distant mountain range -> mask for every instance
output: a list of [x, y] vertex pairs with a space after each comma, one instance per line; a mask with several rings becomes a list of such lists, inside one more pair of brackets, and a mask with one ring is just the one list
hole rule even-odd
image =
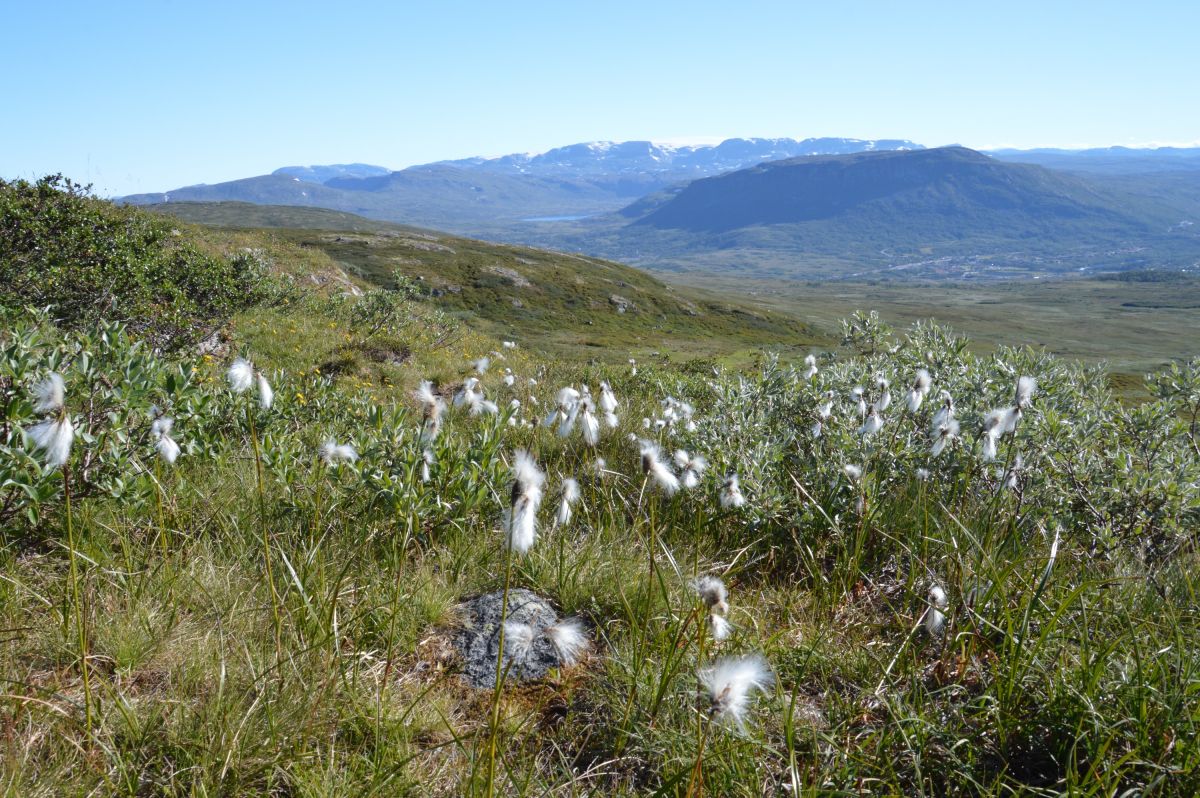
[[992, 155], [1002, 160], [1021, 163], [1030, 163], [1064, 170], [1113, 175], [1156, 173], [1168, 171], [1200, 171], [1200, 147], [1187, 147], [1132, 148], [1118, 146], [1075, 150], [1048, 148], [1023, 150], [1011, 149], [1000, 149], [988, 151]]
[[732, 139], [710, 147], [673, 147], [645, 142], [578, 144], [539, 154], [440, 162], [394, 171], [365, 164], [285, 167], [267, 176], [124, 198], [135, 204], [230, 201], [325, 208], [368, 217], [496, 240], [580, 251], [649, 266], [801, 276], [882, 272], [938, 276], [972, 274], [999, 276], [1077, 269], [1199, 264], [1200, 149], [978, 152], [960, 147], [927, 149], [905, 140], [826, 139]]
[[499, 237], [528, 218], [597, 215], [618, 210], [632, 201], [670, 185], [781, 158], [809, 155], [922, 148], [909, 140], [804, 139], [729, 139], [716, 146], [670, 146], [646, 141], [585, 143], [559, 148], [537, 155], [509, 155], [491, 159], [473, 158], [420, 165], [397, 171], [367, 164], [282, 167], [271, 174], [217, 184], [182, 187], [167, 192], [127, 196], [121, 200], [133, 204], [191, 201], [234, 201], [332, 208], [386, 221], [401, 222], [466, 234]]
[[541, 154], [513, 154], [495, 158], [473, 158], [440, 162], [431, 165], [475, 169], [496, 173], [562, 177], [667, 174], [674, 180], [693, 179], [742, 168], [762, 162], [802, 156], [840, 154], [881, 150], [916, 150], [924, 147], [907, 140], [867, 140], [840, 138], [812, 138], [801, 140], [786, 138], [733, 138], [716, 145], [679, 146], [643, 141], [581, 143], [553, 149]]

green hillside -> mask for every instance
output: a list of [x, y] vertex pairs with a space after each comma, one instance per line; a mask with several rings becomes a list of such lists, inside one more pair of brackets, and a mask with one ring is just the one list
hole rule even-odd
[[[314, 209], [269, 207], [239, 204], [170, 203], [149, 209], [204, 223], [247, 228], [278, 224], [289, 226], [273, 230], [272, 236], [309, 251], [323, 252], [350, 274], [374, 284], [393, 287], [395, 274], [417, 282], [416, 291], [439, 307], [470, 321], [482, 331], [550, 352], [582, 351], [611, 362], [658, 353], [669, 355], [742, 358], [751, 350], [765, 347], [796, 352], [831, 340], [786, 313], [762, 308], [750, 300], [729, 300], [715, 293], [667, 285], [645, 272], [612, 262], [574, 254], [483, 242]], [[315, 229], [295, 229], [296, 224]]]

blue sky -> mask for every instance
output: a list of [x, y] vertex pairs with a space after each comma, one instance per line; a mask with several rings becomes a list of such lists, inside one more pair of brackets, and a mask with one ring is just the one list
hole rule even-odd
[[445, 158], [533, 151], [588, 140], [699, 140], [739, 136], [907, 138], [926, 144], [1057, 146], [1199, 142], [1200, 138], [1200, 2], [829, 3], [787, 2], [424, 2], [71, 2], [15, 1], [1, 11], [0, 67], [8, 78], [0, 121], [0, 177], [30, 177], [60, 171], [108, 196], [261, 174], [283, 165], [362, 161], [396, 168]]

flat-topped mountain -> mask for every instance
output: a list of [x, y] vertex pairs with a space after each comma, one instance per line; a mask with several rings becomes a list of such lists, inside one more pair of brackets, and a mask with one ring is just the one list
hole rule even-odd
[[637, 225], [718, 233], [751, 226], [797, 224], [829, 220], [857, 223], [875, 222], [916, 229], [953, 227], [961, 233], [1006, 231], [1015, 235], [1077, 220], [1104, 223], [1114, 230], [1145, 231], [1145, 225], [1083, 181], [1039, 167], [1004, 163], [960, 146], [906, 152], [882, 152], [780, 160], [691, 183], [672, 194], [636, 204], [622, 212]]

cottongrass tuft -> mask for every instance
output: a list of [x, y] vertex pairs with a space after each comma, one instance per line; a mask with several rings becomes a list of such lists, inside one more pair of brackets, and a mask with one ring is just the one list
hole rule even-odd
[[948, 391], [942, 390], [939, 395], [941, 405], [934, 415], [932, 422], [932, 428], [937, 429], [944, 425], [955, 416], [955, 407], [953, 399]]
[[68, 462], [74, 437], [74, 428], [68, 415], [64, 414], [59, 419], [44, 419], [28, 429], [27, 434], [32, 439], [35, 449], [44, 452], [46, 466], [53, 468], [60, 468]]
[[859, 434], [863, 437], [871, 437], [880, 431], [883, 425], [883, 419], [879, 414], [879, 410], [882, 409], [872, 405], [868, 414], [862, 425], [859, 429]]
[[886, 410], [890, 406], [892, 399], [889, 382], [886, 378], [880, 377], [877, 381], [877, 386], [880, 391], [880, 395], [877, 401], [874, 403], [873, 408], [881, 412]]
[[599, 443], [600, 425], [594, 411], [594, 405], [591, 399], [585, 395], [578, 403], [578, 410], [584, 441], [589, 446], [595, 447]]
[[931, 434], [932, 441], [931, 456], [937, 457], [943, 452], [946, 447], [959, 437], [960, 431], [960, 425], [958, 421], [951, 416], [940, 426], [935, 428]]
[[69, 415], [65, 411], [65, 382], [59, 373], [53, 372], [32, 388], [35, 410], [40, 413], [53, 413], [56, 417], [43, 419], [25, 431], [32, 441], [35, 449], [43, 452], [47, 467], [56, 468], [64, 466], [69, 459], [75, 431]]
[[333, 466], [343, 462], [352, 463], [358, 459], [358, 453], [351, 444], [338, 444], [334, 439], [329, 438], [319, 447], [318, 454], [322, 461], [328, 466]]
[[680, 479], [682, 487], [689, 490], [697, 487], [700, 483], [700, 479], [707, 467], [707, 461], [702, 454], [690, 455], [685, 450], [677, 450], [674, 455], [676, 464], [682, 471]]
[[171, 435], [173, 428], [174, 420], [170, 417], [160, 415], [151, 422], [151, 435], [154, 440], [154, 446], [161, 459], [170, 465], [174, 465], [181, 452], [181, 448]]
[[729, 638], [732, 633], [732, 624], [724, 617], [715, 613], [710, 613], [708, 617], [710, 635], [716, 642], [721, 642]]
[[512, 661], [523, 661], [528, 657], [534, 640], [534, 630], [529, 624], [513, 621], [506, 621], [503, 626], [504, 638], [504, 651]]
[[916, 413], [922, 405], [925, 398], [931, 389], [932, 379], [928, 371], [920, 368], [917, 372], [916, 377], [906, 399], [907, 408], [910, 413]]
[[574, 478], [567, 478], [563, 480], [559, 507], [556, 517], [556, 525], [564, 526], [570, 522], [573, 514], [573, 507], [579, 500], [581, 495], [579, 484]]
[[531, 455], [526, 450], [519, 450], [515, 453], [513, 471], [514, 479], [511, 496], [511, 506], [507, 512], [506, 522], [507, 528], [506, 543], [509, 549], [523, 555], [531, 549], [536, 539], [536, 515], [542, 499], [545, 476]]
[[577, 664], [587, 652], [590, 646], [583, 623], [579, 618], [566, 618], [551, 626], [546, 628], [546, 633], [557, 653], [561, 664], [568, 667]]
[[674, 495], [680, 487], [679, 480], [663, 461], [661, 450], [657, 443], [643, 439], [639, 441], [641, 460], [643, 473], [649, 476], [653, 483], [668, 496]]
[[862, 476], [863, 472], [860, 466], [852, 464], [845, 464], [842, 469], [844, 475], [852, 481], [858, 481]]
[[270, 409], [273, 405], [274, 391], [265, 376], [260, 372], [256, 372], [257, 390], [260, 408], [264, 410]]
[[746, 505], [746, 500], [740, 489], [740, 483], [738, 475], [734, 473], [726, 476], [719, 497], [719, 501], [722, 508], [727, 509], [736, 509]]
[[244, 358], [240, 357], [235, 359], [226, 372], [226, 377], [232, 391], [237, 394], [245, 393], [253, 386], [255, 372], [252, 364]]
[[1020, 410], [1028, 409], [1032, 402], [1032, 398], [1037, 388], [1037, 382], [1035, 378], [1028, 376], [1022, 376], [1018, 379], [1016, 391], [1016, 407]]
[[986, 462], [990, 462], [996, 459], [998, 438], [1010, 429], [1010, 425], [1015, 426], [1015, 415], [1018, 411], [1014, 408], [1002, 408], [992, 410], [985, 416], [983, 424], [982, 459]]
[[65, 405], [65, 380], [58, 372], [52, 372], [47, 377], [35, 384], [31, 390], [34, 401], [34, 411], [39, 414], [47, 414], [58, 413]]
[[709, 714], [716, 721], [733, 726], [745, 733], [745, 723], [751, 697], [755, 691], [766, 692], [774, 685], [774, 676], [762, 655], [755, 654], [742, 657], [727, 657], [719, 659], [711, 666], [700, 671], [699, 678], [710, 700]]
[[436, 439], [440, 432], [442, 424], [442, 417], [446, 408], [446, 404], [442, 397], [434, 393], [431, 381], [422, 380], [412, 395], [422, 407], [423, 415], [421, 438], [422, 443], [429, 443]]
[[867, 409], [867, 404], [865, 398], [865, 389], [860, 386], [856, 386], [851, 389], [850, 394], [851, 398], [855, 401], [857, 414], [861, 417], [865, 416]]
[[435, 461], [435, 456], [432, 449], [427, 448], [422, 452], [421, 463], [421, 482], [428, 483], [431, 478], [431, 467]]
[[692, 584], [693, 589], [697, 594], [707, 609], [723, 615], [728, 612], [727, 589], [723, 581], [718, 576], [706, 575], [696, 578]]
[[607, 382], [602, 382], [599, 406], [603, 414], [605, 424], [608, 428], [613, 429], [617, 427], [619, 422], [618, 417], [615, 412], [618, 406], [618, 402], [611, 388]]
[[805, 357], [804, 362], [806, 366], [806, 370], [803, 374], [803, 379], [810, 380], [818, 374], [818, 369], [815, 355], [810, 354]]
[[948, 606], [948, 599], [944, 589], [935, 583], [930, 586], [927, 596], [928, 606], [925, 613], [923, 622], [926, 632], [932, 637], [940, 637], [945, 629], [946, 617], [944, 613]]

